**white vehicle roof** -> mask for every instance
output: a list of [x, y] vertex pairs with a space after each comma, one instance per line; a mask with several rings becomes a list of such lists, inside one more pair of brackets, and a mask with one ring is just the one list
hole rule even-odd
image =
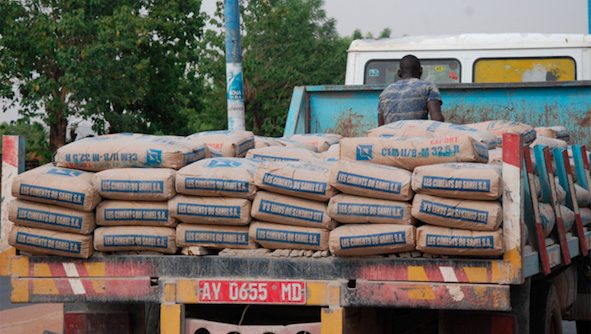
[[448, 35], [422, 36], [407, 36], [395, 38], [381, 39], [362, 39], [353, 41], [349, 47], [348, 52], [393, 51], [439, 50], [490, 49], [516, 49], [549, 48], [591, 47], [591, 35], [585, 34], [550, 34], [528, 33], [504, 33], [502, 34], [470, 34]]

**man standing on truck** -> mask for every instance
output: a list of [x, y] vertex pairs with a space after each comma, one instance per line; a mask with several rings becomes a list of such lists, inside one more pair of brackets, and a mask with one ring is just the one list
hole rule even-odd
[[398, 72], [399, 80], [389, 86], [380, 94], [378, 110], [378, 126], [402, 120], [426, 120], [430, 114], [431, 120], [444, 122], [444, 118], [441, 111], [442, 100], [438, 88], [431, 82], [420, 80], [422, 73], [422, 68], [419, 59], [412, 55], [406, 55], [401, 59]]

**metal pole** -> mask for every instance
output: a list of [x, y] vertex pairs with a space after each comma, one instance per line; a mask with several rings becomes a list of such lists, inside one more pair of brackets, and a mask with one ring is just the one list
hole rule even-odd
[[226, 32], [225, 38], [226, 58], [227, 105], [228, 123], [228, 130], [245, 130], [245, 112], [243, 88], [243, 75], [241, 59], [240, 28], [240, 13], [239, 0], [225, 0], [224, 3], [225, 28]]
[[591, 34], [591, 0], [588, 0], [588, 29], [588, 33]]

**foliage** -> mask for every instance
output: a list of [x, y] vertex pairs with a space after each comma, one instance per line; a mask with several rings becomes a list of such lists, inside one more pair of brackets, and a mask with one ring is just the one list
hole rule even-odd
[[[340, 38], [336, 31], [334, 19], [328, 18], [322, 7], [322, 0], [249, 0], [242, 2], [241, 12], [243, 57], [247, 127], [260, 134], [276, 136], [282, 134], [293, 88], [300, 85], [343, 83], [346, 64], [346, 52], [349, 40]], [[222, 1], [218, 1], [216, 14], [209, 20], [213, 28], [205, 32], [202, 49], [204, 53], [200, 67], [206, 75], [207, 95], [204, 102], [207, 112], [197, 115], [201, 122], [192, 125], [199, 131], [209, 127], [221, 128], [225, 127], [226, 118], [224, 38]]]
[[6, 97], [20, 106], [20, 112], [25, 118], [40, 117], [50, 130], [50, 148], [54, 150], [65, 143], [67, 121], [69, 116], [80, 116], [94, 121], [94, 130], [98, 132], [138, 131], [152, 133], [161, 132], [183, 134], [188, 132], [189, 114], [201, 109], [202, 84], [197, 74], [198, 44], [204, 22], [198, 10], [202, 0], [70, 0], [66, 1], [46, 0], [2, 0], [0, 4], [0, 96]]
[[8, 123], [0, 123], [0, 136], [5, 135], [21, 135], [25, 136], [25, 149], [27, 153], [26, 159], [38, 159], [41, 164], [51, 161], [51, 153], [48, 147], [47, 132], [44, 126], [38, 122], [28, 122], [22, 119], [17, 121]]

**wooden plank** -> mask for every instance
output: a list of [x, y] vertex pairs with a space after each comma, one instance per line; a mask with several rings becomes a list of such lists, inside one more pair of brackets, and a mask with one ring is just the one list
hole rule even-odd
[[542, 271], [545, 275], [549, 274], [551, 270], [548, 255], [543, 228], [540, 216], [538, 199], [533, 166], [531, 159], [531, 149], [527, 146], [524, 150], [524, 154], [526, 170], [524, 174], [524, 187], [525, 193], [524, 198], [524, 202], [526, 213], [524, 219], [530, 231], [532, 226], [535, 231], [535, 238], [530, 238], [535, 246], [539, 254]]
[[536, 156], [536, 167], [538, 171], [538, 175], [542, 186], [542, 194], [544, 202], [550, 203], [554, 210], [556, 222], [556, 227], [552, 234], [557, 238], [560, 246], [563, 264], [567, 265], [571, 263], [571, 258], [567, 243], [566, 234], [563, 221], [557, 194], [554, 172], [553, 161], [548, 147], [536, 146], [534, 149]]
[[[510, 278], [511, 283], [520, 284], [524, 282], [522, 251], [525, 245], [525, 241], [522, 237], [521, 225], [523, 217], [523, 185], [522, 181], [523, 163], [523, 140], [520, 134], [503, 134], [503, 162], [502, 166], [503, 186], [503, 194], [502, 198], [503, 212], [503, 240], [505, 251], [503, 256], [503, 260], [509, 270], [508, 274]], [[493, 276], [495, 276], [497, 271], [493, 269]]]

